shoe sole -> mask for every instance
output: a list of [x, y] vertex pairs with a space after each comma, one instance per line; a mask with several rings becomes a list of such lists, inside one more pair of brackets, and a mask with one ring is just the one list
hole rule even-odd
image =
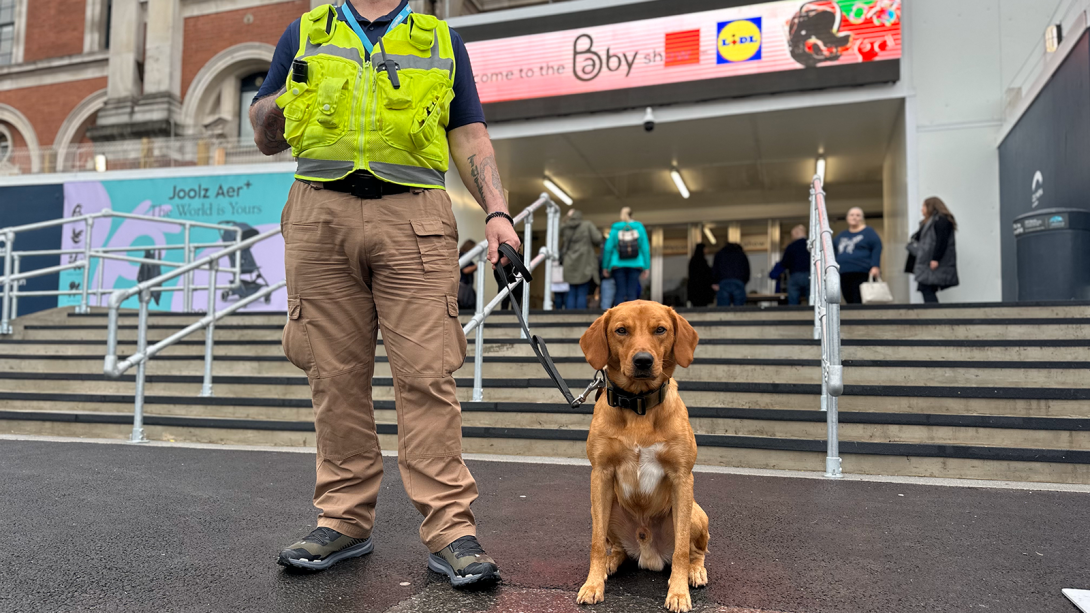
[[428, 568], [434, 572], [446, 575], [450, 581], [453, 587], [457, 588], [479, 583], [484, 584], [500, 581], [501, 577], [498, 571], [491, 571], [477, 575], [458, 576], [446, 560], [441, 557], [434, 554], [430, 554], [428, 560]]
[[365, 541], [341, 550], [320, 561], [309, 561], [298, 559], [285, 558], [281, 555], [278, 559], [278, 564], [287, 567], [287, 566], [309, 570], [323, 570], [328, 568], [334, 564], [343, 560], [362, 556], [371, 553], [374, 548], [372, 537]]

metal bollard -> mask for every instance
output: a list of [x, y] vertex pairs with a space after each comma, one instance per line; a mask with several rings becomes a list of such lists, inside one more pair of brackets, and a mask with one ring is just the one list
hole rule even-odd
[[207, 312], [206, 317], [210, 320], [206, 329], [204, 377], [200, 397], [209, 397], [213, 396], [212, 381], [212, 372], [216, 297], [216, 285], [218, 269], [216, 260], [212, 260], [209, 264], [209, 274], [208, 289]]
[[77, 313], [85, 314], [89, 312], [88, 293], [89, 291], [92, 238], [94, 223], [94, 217], [89, 217], [85, 220], [84, 253], [83, 264], [82, 268], [83, 272], [81, 296], [80, 303], [76, 310]]
[[[523, 252], [529, 256], [532, 252], [532, 235], [533, 213], [531, 212], [526, 217], [524, 221], [524, 229]], [[529, 283], [524, 281], [522, 290], [521, 307], [523, 310], [523, 317], [528, 323], [530, 314], [530, 309], [529, 305], [530, 299], [530, 288]], [[520, 328], [520, 339], [526, 339], [525, 331]]]
[[140, 302], [138, 324], [137, 354], [142, 358], [137, 366], [136, 383], [134, 403], [134, 418], [132, 434], [129, 443], [142, 443], [147, 442], [143, 427], [143, 410], [145, 390], [147, 355], [147, 335], [148, 313], [151, 296], [151, 289], [145, 289], [140, 292], [139, 298]]
[[481, 318], [475, 330], [474, 381], [473, 402], [483, 402], [483, 355], [484, 333], [484, 317], [485, 301], [484, 297], [485, 285], [485, 270], [487, 262], [487, 250], [482, 250], [478, 260], [477, 275], [477, 302], [475, 316]]
[[9, 335], [13, 333], [13, 329], [10, 323], [10, 301], [11, 297], [10, 292], [11, 283], [10, 278], [13, 274], [12, 270], [13, 264], [14, 232], [9, 232], [5, 234], [4, 265], [4, 283], [2, 300], [0, 300], [0, 334]]
[[[14, 287], [11, 294], [11, 307], [10, 318], [14, 319], [18, 317], [18, 301], [20, 280], [14, 281]], [[13, 275], [18, 276], [21, 268], [21, 256], [17, 255], [13, 255], [14, 265]]]

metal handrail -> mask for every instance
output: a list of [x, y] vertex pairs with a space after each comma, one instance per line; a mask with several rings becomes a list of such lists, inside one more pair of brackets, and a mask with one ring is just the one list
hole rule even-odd
[[814, 275], [810, 291], [810, 301], [814, 309], [814, 338], [821, 340], [822, 393], [821, 398], [821, 410], [827, 412], [827, 451], [825, 476], [831, 478], [842, 477], [841, 459], [839, 455], [838, 426], [838, 399], [844, 388], [841, 354], [840, 303], [841, 295], [840, 274], [833, 247], [831, 227], [828, 216], [821, 176], [815, 176], [811, 185], [810, 196], [810, 226], [808, 243]]
[[[53, 296], [81, 295], [81, 300], [76, 309], [77, 313], [89, 313], [88, 296], [92, 294], [99, 296], [112, 290], [103, 290], [100, 285], [97, 291], [90, 288], [90, 274], [91, 262], [98, 257], [102, 273], [101, 261], [108, 259], [175, 267], [180, 265], [176, 262], [119, 255], [115, 252], [134, 251], [150, 248], [158, 250], [183, 249], [183, 264], [189, 264], [194, 256], [190, 239], [192, 227], [235, 232], [235, 246], [241, 241], [241, 229], [236, 226], [117, 212], [105, 209], [99, 212], [9, 227], [0, 229], [0, 240], [3, 244], [4, 269], [0, 282], [4, 290], [0, 302], [0, 335], [14, 333], [10, 321], [17, 316], [19, 295]], [[124, 218], [180, 226], [184, 229], [184, 245], [145, 246], [124, 248], [114, 247], [92, 248], [92, 236], [95, 220], [101, 218]], [[17, 233], [73, 224], [84, 223], [84, 249], [31, 250], [17, 251], [14, 246]], [[57, 290], [26, 292], [19, 292], [19, 281], [71, 269], [83, 269], [83, 279], [79, 290]], [[23, 257], [83, 254], [81, 261], [24, 272], [19, 271], [19, 262]], [[183, 281], [183, 310], [191, 312], [193, 286], [191, 276], [187, 275]], [[241, 276], [241, 262], [236, 258], [234, 266], [225, 269], [233, 274], [233, 283], [237, 285]]]
[[[136, 385], [134, 400], [134, 427], [129, 441], [137, 443], [146, 442], [143, 427], [143, 411], [146, 376], [146, 365], [150, 358], [187, 336], [202, 329], [206, 330], [204, 373], [201, 396], [212, 396], [212, 370], [215, 322], [258, 300], [286, 286], [286, 280], [275, 283], [219, 311], [215, 311], [216, 279], [219, 272], [218, 264], [221, 259], [269, 238], [280, 235], [281, 230], [277, 228], [240, 242], [221, 251], [129, 288], [116, 290], [110, 295], [108, 316], [107, 349], [103, 369], [105, 375], [116, 378], [133, 367], [137, 366]], [[163, 283], [204, 267], [209, 268], [208, 301], [206, 315], [196, 322], [148, 348], [147, 342], [148, 314], [152, 291], [161, 291]], [[124, 301], [136, 294], [140, 295], [136, 353], [120, 362], [117, 353], [119, 310]]]
[[[488, 243], [485, 239], [459, 258], [459, 270], [475, 262], [477, 266], [475, 283], [476, 287], [476, 308], [473, 318], [462, 328], [465, 335], [475, 331], [474, 378], [473, 402], [483, 401], [483, 359], [484, 323], [493, 310], [518, 286], [518, 280], [505, 287], [500, 287], [496, 296], [488, 304], [484, 303], [485, 272], [487, 261]], [[525, 264], [531, 272], [540, 264], [545, 264], [545, 287], [544, 310], [552, 310], [551, 272], [553, 262], [559, 259], [558, 238], [560, 207], [544, 192], [536, 201], [514, 217], [513, 224], [524, 223], [523, 253], [531, 253], [533, 214], [541, 208], [546, 208], [546, 239], [537, 256]], [[524, 319], [529, 320], [529, 305], [530, 289], [528, 283], [523, 283], [523, 294], [521, 302]], [[525, 333], [520, 331], [520, 336], [525, 338]]]

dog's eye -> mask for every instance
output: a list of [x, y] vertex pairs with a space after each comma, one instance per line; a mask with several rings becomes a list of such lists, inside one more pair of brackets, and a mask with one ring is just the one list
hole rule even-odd
[[622, 336], [627, 334], [627, 330], [623, 327], [618, 327], [615, 331], [618, 335], [622, 335]]
[[665, 327], [659, 326], [655, 331], [656, 336], [657, 335], [664, 335], [667, 331]]

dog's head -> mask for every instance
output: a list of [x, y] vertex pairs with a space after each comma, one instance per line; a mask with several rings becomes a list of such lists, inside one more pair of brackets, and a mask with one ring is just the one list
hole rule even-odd
[[588, 363], [597, 370], [608, 368], [610, 376], [622, 387], [636, 391], [632, 388], [654, 389], [671, 377], [676, 366], [688, 367], [692, 363], [698, 339], [695, 329], [673, 309], [655, 302], [634, 301], [624, 303], [609, 310], [596, 320], [581, 337], [580, 344]]

